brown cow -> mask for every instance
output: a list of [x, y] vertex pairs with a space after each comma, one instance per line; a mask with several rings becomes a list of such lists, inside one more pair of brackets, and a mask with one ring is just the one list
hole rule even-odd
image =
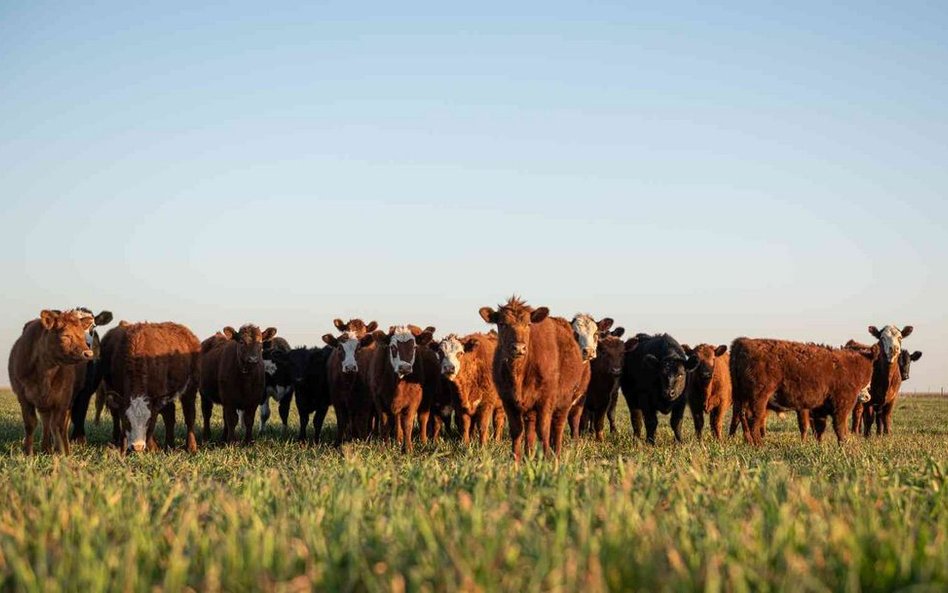
[[493, 420], [494, 440], [500, 442], [506, 418], [503, 407], [492, 378], [492, 368], [497, 342], [496, 336], [479, 333], [475, 333], [460, 338], [454, 334], [448, 335], [434, 347], [441, 362], [440, 372], [446, 380], [443, 384], [461, 424], [462, 439], [465, 444], [469, 444], [472, 424], [478, 429], [480, 445], [486, 445], [490, 435], [489, 424]]
[[371, 397], [361, 378], [359, 359], [360, 347], [372, 344], [372, 338], [362, 339], [377, 328], [377, 324], [374, 320], [367, 325], [360, 319], [352, 319], [345, 323], [336, 318], [333, 323], [343, 334], [337, 338], [331, 334], [325, 334], [322, 338], [325, 343], [333, 348], [326, 365], [330, 398], [337, 418], [336, 446], [351, 438], [368, 438], [374, 407]]
[[732, 387], [729, 367], [730, 356], [727, 352], [727, 345], [712, 346], [707, 344], [701, 344], [692, 349], [686, 345], [682, 347], [689, 356], [696, 356], [699, 362], [697, 369], [688, 376], [686, 390], [693, 420], [696, 436], [701, 439], [705, 413], [709, 413], [712, 430], [716, 439], [721, 440], [724, 415], [732, 404]]
[[527, 455], [531, 454], [535, 440], [539, 435], [545, 456], [552, 451], [558, 457], [562, 447], [563, 434], [570, 409], [586, 391], [590, 378], [589, 365], [585, 364], [569, 323], [559, 318], [550, 318], [547, 307], [533, 308], [516, 297], [512, 297], [496, 310], [483, 306], [478, 312], [486, 322], [497, 325], [499, 340], [492, 367], [494, 381], [504, 405], [510, 428], [514, 458], [519, 464], [522, 454], [522, 444], [525, 431]]
[[591, 426], [597, 441], [602, 441], [604, 437], [604, 426], [606, 418], [610, 420], [611, 431], [615, 433], [614, 417], [610, 417], [614, 412], [618, 397], [620, 380], [625, 354], [625, 345], [621, 338], [625, 328], [619, 327], [613, 330], [603, 330], [599, 332], [596, 355], [590, 364], [590, 381], [586, 392], [583, 413], [583, 428]]
[[161, 413], [165, 427], [165, 448], [174, 446], [175, 401], [180, 399], [187, 430], [186, 446], [189, 452], [197, 452], [197, 445], [194, 430], [196, 410], [196, 396], [200, 375], [200, 342], [188, 328], [173, 322], [127, 324], [123, 321], [118, 332], [113, 333], [118, 340], [109, 344], [108, 373], [106, 384], [106, 403], [112, 413], [114, 421], [120, 424], [119, 443], [120, 450], [157, 450], [154, 433], [157, 416]]
[[369, 368], [368, 383], [379, 417], [380, 433], [389, 439], [393, 435], [405, 453], [413, 450], [412, 437], [415, 417], [419, 416], [421, 441], [427, 443], [427, 413], [423, 417], [418, 413], [422, 407], [426, 382], [425, 371], [427, 365], [423, 351], [433, 354], [426, 346], [432, 340], [432, 333], [413, 325], [390, 327], [388, 334], [377, 332], [364, 336], [375, 344]]
[[94, 353], [86, 339], [94, 323], [93, 315], [79, 310], [42, 310], [39, 318], [28, 322], [11, 350], [8, 365], [11, 386], [19, 402], [25, 430], [23, 450], [26, 455], [33, 454], [33, 435], [37, 422], [36, 412], [39, 411], [43, 426], [42, 448], [45, 453], [54, 450], [69, 454], [69, 445], [66, 433], [72, 401], [85, 382], [86, 363], [94, 358]]
[[236, 426], [240, 420], [244, 426], [244, 444], [252, 443], [252, 433], [255, 413], [265, 396], [265, 380], [264, 361], [262, 356], [263, 342], [272, 339], [278, 331], [272, 327], [262, 331], [256, 325], [247, 324], [236, 330], [229, 326], [201, 343], [202, 358], [200, 387], [205, 441], [210, 437], [210, 420], [214, 404], [222, 404], [224, 420], [223, 442], [228, 443], [236, 439]]
[[899, 364], [902, 350], [902, 340], [913, 332], [913, 326], [906, 326], [899, 330], [896, 326], [887, 325], [880, 330], [874, 326], [869, 326], [868, 331], [878, 340], [879, 354], [874, 361], [872, 379], [870, 387], [870, 399], [863, 409], [863, 433], [866, 438], [870, 436], [873, 423], [876, 425], [876, 435], [891, 434], [892, 416], [896, 402], [900, 393], [903, 375]]
[[[849, 432], [846, 420], [853, 408], [860, 391], [870, 380], [872, 373], [872, 360], [878, 351], [876, 346], [871, 352], [778, 340], [739, 338], [732, 343], [730, 365], [735, 409], [740, 417], [746, 441], [760, 445], [763, 438], [762, 430], [770, 400], [781, 409], [807, 410], [825, 426], [825, 417], [832, 414], [836, 436], [841, 443]], [[819, 424], [815, 423], [818, 440], [822, 434]]]
[[[589, 363], [590, 379], [592, 372], [591, 365], [597, 357], [600, 335], [609, 330], [614, 322], [612, 318], [604, 318], [597, 322], [591, 315], [583, 313], [577, 313], [569, 323], [579, 347], [584, 362]], [[587, 394], [585, 393], [575, 401], [568, 414], [568, 420], [570, 428], [571, 438], [578, 438], [583, 417], [585, 413]]]

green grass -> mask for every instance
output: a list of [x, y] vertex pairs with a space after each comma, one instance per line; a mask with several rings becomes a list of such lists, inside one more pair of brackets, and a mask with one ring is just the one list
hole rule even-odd
[[[179, 452], [123, 456], [106, 447], [107, 426], [92, 427], [91, 442], [66, 458], [41, 455], [26, 459], [20, 452], [22, 426], [15, 398], [4, 392], [0, 396], [0, 589], [33, 591], [423, 591], [945, 591], [948, 580], [948, 400], [931, 397], [904, 398], [895, 414], [896, 435], [883, 439], [853, 439], [840, 449], [834, 441], [799, 443], [793, 418], [771, 421], [765, 447], [755, 450], [736, 438], [722, 444], [689, 442], [675, 446], [663, 417], [657, 448], [631, 441], [626, 410], [621, 406], [622, 432], [601, 443], [567, 441], [560, 464], [535, 460], [513, 466], [508, 442], [481, 451], [450, 442], [419, 448], [409, 457], [378, 444], [307, 447], [284, 441], [274, 426], [251, 447], [212, 447], [192, 456]], [[323, 437], [334, 431], [331, 415]]]

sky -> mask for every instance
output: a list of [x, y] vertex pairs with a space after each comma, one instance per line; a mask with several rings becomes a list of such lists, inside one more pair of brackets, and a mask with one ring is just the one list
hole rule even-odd
[[727, 343], [741, 335], [843, 344], [849, 337], [871, 342], [867, 325], [915, 326], [904, 347], [924, 352], [904, 390], [948, 388], [948, 108], [948, 3], [734, 3], [718, 8], [702, 2], [378, 3], [9, 2], [0, 2], [0, 196], [5, 232], [0, 233], [0, 351], [8, 351], [24, 324], [45, 308], [91, 307], [130, 321], [179, 321], [203, 338], [226, 325], [274, 326], [294, 345], [316, 345], [336, 317], [437, 326], [439, 333], [485, 331], [477, 310], [516, 294], [565, 318], [581, 311], [613, 318], [630, 332], [669, 332], [684, 343]]

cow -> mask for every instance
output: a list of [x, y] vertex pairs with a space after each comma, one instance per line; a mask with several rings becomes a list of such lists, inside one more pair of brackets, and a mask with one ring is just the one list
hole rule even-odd
[[[109, 324], [113, 320], [112, 312], [104, 310], [93, 316], [94, 323], [87, 336], [87, 341], [94, 353], [94, 359], [87, 363], [84, 382], [73, 401], [70, 414], [73, 427], [70, 436], [71, 441], [78, 444], [86, 443], [85, 421], [89, 405], [92, 397], [98, 390], [102, 380], [103, 366], [101, 355], [100, 337], [95, 328]], [[83, 307], [76, 307], [77, 310], [93, 315], [90, 309]]]
[[[584, 362], [590, 365], [590, 380], [592, 371], [591, 365], [598, 355], [598, 344], [601, 333], [609, 330], [614, 322], [612, 318], [604, 318], [597, 322], [591, 315], [584, 313], [577, 313], [569, 323], [579, 347]], [[578, 438], [586, 404], [587, 394], [583, 393], [574, 403], [568, 415], [568, 420], [570, 428], [571, 438]]]
[[369, 436], [374, 410], [374, 404], [367, 386], [368, 360], [360, 360], [360, 347], [372, 345], [372, 338], [364, 338], [376, 330], [378, 324], [373, 320], [367, 325], [360, 319], [351, 319], [345, 322], [338, 318], [333, 320], [334, 325], [342, 334], [337, 337], [327, 333], [321, 338], [331, 350], [326, 363], [326, 377], [329, 399], [335, 411], [337, 423], [335, 445], [339, 447], [344, 441], [354, 438], [364, 439]]
[[333, 350], [329, 345], [319, 348], [295, 348], [287, 354], [289, 368], [294, 384], [294, 393], [300, 424], [298, 440], [302, 443], [306, 441], [310, 417], [313, 419], [313, 444], [319, 443], [323, 425], [330, 404], [329, 387], [327, 373], [327, 363]]
[[109, 355], [107, 380], [105, 381], [106, 403], [119, 427], [118, 444], [121, 451], [157, 450], [154, 433], [157, 416], [162, 415], [165, 428], [165, 448], [174, 447], [175, 403], [180, 399], [187, 432], [186, 447], [189, 452], [197, 452], [197, 444], [194, 431], [196, 411], [196, 394], [200, 378], [200, 341], [188, 328], [176, 323], [123, 323], [119, 325], [122, 330], [113, 335], [120, 339], [110, 344], [106, 351]]
[[874, 362], [870, 392], [870, 399], [864, 407], [862, 417], [864, 437], [870, 437], [873, 423], [875, 424], [877, 435], [891, 434], [892, 416], [904, 376], [900, 364], [902, 351], [902, 340], [913, 332], [913, 326], [905, 326], [901, 330], [892, 325], [887, 325], [880, 330], [875, 326], [868, 326], [869, 333], [878, 340], [879, 354]]
[[670, 414], [670, 423], [677, 442], [682, 442], [681, 426], [687, 399], [684, 395], [687, 377], [698, 365], [698, 359], [693, 356], [688, 356], [678, 342], [668, 334], [653, 335], [638, 334], [625, 342], [625, 354], [620, 384], [631, 414], [634, 434], [637, 438], [641, 436], [641, 423], [645, 424], [646, 442], [654, 445], [659, 413]]
[[[686, 355], [697, 357], [698, 365], [694, 372], [689, 374], [686, 386], [687, 397], [693, 420], [696, 437], [701, 440], [704, 423], [704, 415], [709, 413], [712, 432], [717, 440], [721, 441], [724, 415], [732, 406], [732, 389], [729, 366], [730, 358], [727, 345], [714, 346], [707, 344], [700, 344], [693, 348], [683, 345]], [[733, 413], [731, 418], [736, 418]]]
[[271, 398], [277, 403], [278, 411], [283, 427], [283, 434], [286, 435], [290, 408], [293, 398], [295, 384], [288, 356], [291, 349], [289, 343], [281, 337], [276, 337], [263, 343], [263, 355], [265, 375], [265, 394], [263, 402], [259, 408], [259, 429], [262, 433], [271, 415], [270, 404]]
[[413, 451], [412, 434], [416, 415], [419, 419], [421, 442], [427, 442], [427, 414], [421, 411], [426, 383], [425, 371], [427, 366], [424, 351], [433, 354], [426, 346], [432, 340], [432, 333], [413, 325], [390, 326], [388, 333], [376, 332], [363, 337], [368, 341], [376, 343], [368, 371], [368, 384], [378, 413], [381, 435], [394, 437], [405, 453]]
[[582, 427], [591, 426], [597, 441], [602, 441], [604, 437], [604, 423], [608, 417], [610, 424], [611, 432], [615, 433], [614, 413], [618, 397], [619, 387], [625, 352], [622, 337], [625, 328], [619, 327], [612, 330], [606, 329], [599, 332], [596, 357], [590, 363], [590, 381], [586, 391]]
[[486, 306], [479, 309], [480, 316], [487, 323], [496, 325], [499, 337], [492, 366], [492, 375], [505, 410], [510, 429], [514, 459], [518, 464], [521, 460], [525, 433], [527, 455], [531, 454], [538, 435], [546, 457], [553, 453], [557, 459], [561, 451], [563, 434], [571, 407], [586, 393], [590, 377], [589, 366], [585, 362], [570, 325], [565, 319], [550, 317], [548, 307], [534, 308], [514, 295], [496, 310]]
[[460, 421], [462, 442], [470, 444], [472, 425], [477, 429], [480, 444], [485, 446], [490, 436], [490, 423], [493, 422], [495, 442], [500, 442], [506, 418], [502, 403], [492, 378], [492, 366], [497, 344], [497, 337], [479, 333], [459, 337], [455, 334], [449, 334], [433, 347], [440, 361], [440, 373], [444, 377], [443, 392], [453, 405], [454, 411]]
[[742, 338], [732, 342], [730, 365], [735, 411], [739, 415], [746, 441], [758, 445], [762, 444], [763, 438], [762, 428], [766, 420], [767, 407], [770, 403], [784, 410], [808, 411], [812, 416], [817, 439], [821, 439], [827, 416], [832, 416], [837, 439], [841, 443], [845, 440], [848, 430], [846, 419], [853, 409], [859, 393], [872, 377], [872, 361], [880, 349], [876, 346], [869, 351], [779, 340]]
[[67, 429], [72, 401], [84, 384], [87, 363], [95, 357], [89, 338], [89, 333], [94, 324], [93, 315], [74, 309], [63, 312], [59, 310], [42, 310], [39, 317], [26, 323], [20, 336], [15, 342], [9, 356], [8, 369], [12, 389], [20, 405], [25, 431], [23, 450], [26, 455], [33, 454], [33, 435], [37, 422], [37, 410], [42, 420], [42, 451], [47, 452], [56, 451], [69, 454]]
[[222, 437], [223, 442], [230, 443], [236, 439], [236, 426], [239, 420], [244, 426], [244, 445], [252, 443], [254, 416], [264, 397], [265, 373], [262, 354], [263, 342], [272, 339], [278, 330], [271, 327], [261, 331], [257, 325], [245, 324], [238, 331], [229, 326], [201, 343], [201, 377], [200, 386], [202, 413], [204, 421], [203, 438], [208, 442], [210, 435], [210, 422], [214, 403], [223, 406], [224, 431]]

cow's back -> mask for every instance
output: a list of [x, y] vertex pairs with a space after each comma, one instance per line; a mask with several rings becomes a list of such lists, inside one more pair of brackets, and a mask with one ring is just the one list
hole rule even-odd
[[121, 355], [125, 358], [123, 378], [126, 393], [131, 397], [148, 394], [153, 397], [173, 398], [182, 394], [189, 388], [193, 388], [200, 375], [199, 365], [201, 344], [191, 331], [178, 324], [168, 322], [164, 323], [142, 323], [127, 327]]

